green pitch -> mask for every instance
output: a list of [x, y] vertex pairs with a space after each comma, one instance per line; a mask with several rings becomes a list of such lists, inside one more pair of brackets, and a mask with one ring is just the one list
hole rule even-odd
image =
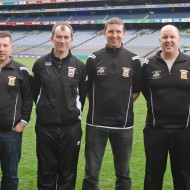
[[[20, 180], [19, 186], [19, 190], [37, 190], [36, 184], [37, 176], [37, 170], [36, 149], [35, 132], [35, 106], [33, 106], [33, 110], [30, 121], [25, 130], [23, 134], [23, 141], [22, 154], [21, 161], [19, 165], [19, 176]], [[130, 166], [132, 182], [132, 190], [143, 190], [144, 169], [145, 165], [145, 159], [143, 143], [143, 131], [145, 120], [145, 115], [146, 111], [145, 102], [142, 94], [137, 100], [134, 107], [135, 117], [134, 139], [133, 142], [133, 151], [131, 161], [131, 166]], [[108, 143], [107, 149], [106, 149], [102, 165], [100, 176], [100, 190], [114, 190], [114, 181], [115, 179], [113, 165], [113, 159], [111, 151], [110, 144]], [[77, 181], [76, 186], [76, 190], [81, 190], [82, 182], [84, 174], [85, 161], [84, 156], [84, 148], [85, 126], [85, 122], [88, 106], [88, 100], [86, 103], [84, 110], [82, 123], [83, 131], [83, 135], [79, 159]], [[173, 190], [172, 180], [170, 171], [169, 162], [168, 167], [164, 179], [164, 183], [163, 190]], [[35, 60], [36, 59], [30, 58], [20, 58], [16, 59], [27, 66], [30, 71]]]

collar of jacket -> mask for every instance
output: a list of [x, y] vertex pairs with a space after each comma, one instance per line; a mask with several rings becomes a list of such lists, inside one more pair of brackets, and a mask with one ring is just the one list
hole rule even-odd
[[5, 65], [1, 68], [6, 68], [13, 69], [14, 68], [13, 59], [14, 58], [10, 57], [9, 60], [8, 64], [7, 62], [6, 65]]
[[[179, 54], [175, 61], [176, 62], [181, 62], [185, 61], [189, 59], [188, 55], [187, 55], [183, 53], [179, 50]], [[160, 50], [156, 53], [156, 57], [159, 59], [164, 60], [161, 58], [161, 54], [162, 50]]]
[[63, 61], [68, 59], [72, 56], [71, 51], [69, 48], [69, 53], [65, 58], [61, 59], [55, 56], [53, 52], [54, 52], [54, 47], [51, 51], [51, 55], [53, 59], [59, 61]]
[[108, 51], [113, 52], [117, 52], [123, 49], [123, 44], [122, 42], [121, 47], [117, 48], [112, 48], [108, 46], [108, 45], [107, 43], [105, 49]]

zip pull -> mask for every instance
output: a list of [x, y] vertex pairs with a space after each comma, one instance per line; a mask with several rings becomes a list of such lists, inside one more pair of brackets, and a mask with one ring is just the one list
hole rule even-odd
[[60, 73], [62, 65], [60, 64], [62, 64], [60, 60], [58, 67], [59, 75], [60, 78]]

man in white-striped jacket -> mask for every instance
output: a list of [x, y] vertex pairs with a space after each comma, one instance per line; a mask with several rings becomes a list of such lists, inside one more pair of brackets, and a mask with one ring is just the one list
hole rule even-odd
[[125, 34], [124, 22], [118, 18], [112, 18], [106, 22], [104, 32], [107, 42], [106, 47], [92, 54], [88, 57], [86, 66], [88, 74], [88, 87], [89, 109], [87, 119], [85, 156], [86, 160], [85, 175], [83, 183], [83, 190], [97, 190], [99, 189], [98, 185], [100, 168], [108, 139], [110, 141], [114, 158], [114, 164], [116, 179], [116, 183], [115, 190], [131, 190], [131, 182], [129, 169], [132, 147], [134, 117], [133, 114], [133, 101], [139, 96], [141, 80], [141, 65], [138, 56], [127, 50], [123, 47], [122, 40]]
[[2, 32], [0, 34], [0, 96], [0, 163], [2, 171], [1, 190], [18, 190], [18, 164], [20, 160], [21, 155], [22, 139], [22, 133], [28, 121], [29, 121], [32, 108], [32, 104], [33, 100], [29, 84], [29, 72], [25, 66], [13, 60], [11, 56], [12, 48], [13, 46], [11, 37], [8, 33]]

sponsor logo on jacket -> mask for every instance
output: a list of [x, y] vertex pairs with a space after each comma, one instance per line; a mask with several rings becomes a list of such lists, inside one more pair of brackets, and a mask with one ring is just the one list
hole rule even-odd
[[97, 67], [97, 75], [106, 75], [106, 67]]
[[45, 65], [48, 66], [52, 66], [52, 62], [45, 62]]
[[161, 77], [161, 71], [152, 71], [152, 79], [160, 79]]

